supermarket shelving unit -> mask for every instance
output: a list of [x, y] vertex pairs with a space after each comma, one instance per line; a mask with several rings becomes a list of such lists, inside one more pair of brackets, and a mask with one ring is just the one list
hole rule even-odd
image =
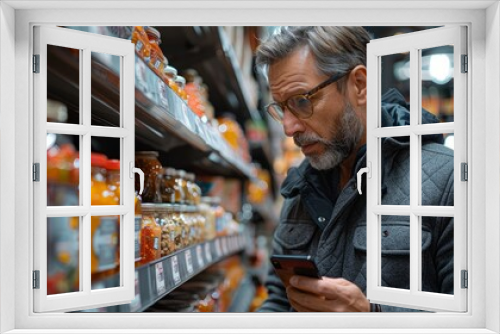
[[[155, 150], [160, 152], [160, 160], [163, 164], [177, 168], [183, 168], [207, 175], [215, 175], [243, 180], [252, 180], [254, 176], [252, 167], [245, 164], [231, 149], [217, 130], [202, 122], [174, 92], [167, 85], [162, 87], [156, 74], [146, 66], [142, 60], [136, 57], [136, 82], [135, 99], [136, 135], [136, 150]], [[250, 242], [248, 233], [222, 237], [183, 249], [153, 262], [136, 268], [136, 299], [130, 304], [87, 310], [89, 312], [141, 312], [172, 291], [211, 265], [231, 255], [243, 252]], [[226, 82], [216, 85], [220, 90], [211, 90], [211, 95], [217, 104], [234, 112], [240, 122], [250, 118], [260, 117], [254, 108], [250, 106], [235, 56], [227, 39], [219, 28], [207, 28], [214, 40], [212, 41], [217, 57], [210, 57], [214, 62], [204, 67], [213, 69], [214, 73], [200, 72], [208, 82], [221, 77], [216, 71], [225, 71]], [[98, 54], [91, 59], [92, 111], [92, 123], [102, 125], [115, 125], [119, 123], [119, 81], [120, 65], [116, 59]], [[73, 101], [78, 101], [78, 79], [79, 65], [77, 60], [54, 48], [49, 56], [52, 62], [49, 75], [50, 94], [48, 97], [65, 103], [70, 111], [69, 118], [79, 116], [71, 110], [78, 110], [78, 106], [72, 105]], [[255, 288], [250, 277], [246, 275], [235, 293], [233, 304], [229, 307], [229, 312], [243, 312], [247, 310], [255, 293]], [[117, 286], [118, 274], [99, 282], [97, 288]], [[269, 207], [261, 206], [254, 209], [267, 219], [274, 219]], [[105, 29], [95, 32], [113, 35], [113, 31]], [[110, 152], [118, 148], [112, 147], [102, 147]], [[142, 70], [142, 76], [137, 76], [137, 69]], [[266, 158], [270, 159], [270, 152], [266, 150]], [[76, 28], [84, 31], [85, 26]], [[262, 147], [253, 149], [265, 151]], [[171, 42], [164, 39], [164, 44]]]

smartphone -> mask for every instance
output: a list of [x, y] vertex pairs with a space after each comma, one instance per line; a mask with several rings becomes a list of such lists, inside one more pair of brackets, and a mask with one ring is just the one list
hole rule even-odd
[[294, 275], [298, 275], [311, 277], [316, 278], [320, 278], [316, 264], [313, 259], [310, 255], [305, 256], [299, 255], [271, 255], [271, 261], [274, 267], [275, 271], [282, 281], [286, 288], [289, 284], [289, 279]]

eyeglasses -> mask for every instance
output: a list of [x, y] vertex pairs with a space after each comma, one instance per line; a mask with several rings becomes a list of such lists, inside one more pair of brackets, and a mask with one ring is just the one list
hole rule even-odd
[[303, 94], [294, 95], [282, 102], [272, 102], [265, 107], [270, 116], [280, 123], [282, 122], [284, 115], [284, 111], [285, 107], [299, 119], [306, 119], [312, 116], [313, 112], [313, 104], [310, 98], [322, 89], [331, 84], [336, 82], [349, 73], [350, 73], [350, 70], [341, 74], [336, 74], [309, 91]]

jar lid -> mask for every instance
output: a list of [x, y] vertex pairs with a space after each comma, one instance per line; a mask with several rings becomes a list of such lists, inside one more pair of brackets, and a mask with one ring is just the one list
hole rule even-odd
[[176, 174], [176, 170], [173, 168], [163, 168], [163, 174], [167, 176], [175, 176]]
[[92, 166], [106, 168], [107, 159], [106, 155], [99, 153], [91, 153], [91, 164]]
[[107, 170], [120, 170], [120, 160], [116, 159], [109, 159], [111, 160], [107, 160], [106, 167]]
[[195, 178], [195, 174], [193, 173], [186, 173], [186, 179], [190, 181], [193, 181], [194, 183]]
[[153, 213], [157, 210], [156, 209], [157, 204], [149, 203], [142, 203], [141, 205], [141, 209], [143, 213]]
[[161, 42], [161, 36], [160, 32], [156, 29], [150, 26], [149, 26], [145, 29], [148, 36], [149, 37], [157, 40], [157, 43], [160, 44]]
[[171, 77], [170, 76], [175, 78], [176, 77], [178, 72], [177, 69], [172, 66], [167, 66], [164, 68], [164, 72], [167, 76]]
[[144, 156], [152, 156], [157, 157], [159, 156], [159, 152], [155, 151], [137, 151], [139, 152], [135, 152], [136, 157], [137, 155]]
[[186, 177], [186, 173], [188, 173], [184, 170], [178, 170], [178, 176], [182, 178], [185, 178]]
[[174, 81], [177, 83], [178, 83], [183, 86], [185, 86], [186, 82], [186, 79], [182, 76], [177, 76]]

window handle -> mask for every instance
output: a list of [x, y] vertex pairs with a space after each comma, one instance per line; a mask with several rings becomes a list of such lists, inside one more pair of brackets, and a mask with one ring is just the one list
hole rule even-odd
[[130, 178], [134, 179], [134, 173], [135, 173], [139, 174], [140, 182], [140, 187], [139, 194], [142, 194], [144, 187], [144, 173], [141, 169], [137, 168], [134, 167], [134, 163], [132, 162], [130, 162]]
[[367, 178], [371, 178], [371, 162], [367, 162], [367, 167], [361, 168], [357, 173], [357, 185], [358, 193], [361, 194], [362, 194], [362, 189], [361, 191], [362, 185], [362, 176], [365, 172], [367, 174]]

